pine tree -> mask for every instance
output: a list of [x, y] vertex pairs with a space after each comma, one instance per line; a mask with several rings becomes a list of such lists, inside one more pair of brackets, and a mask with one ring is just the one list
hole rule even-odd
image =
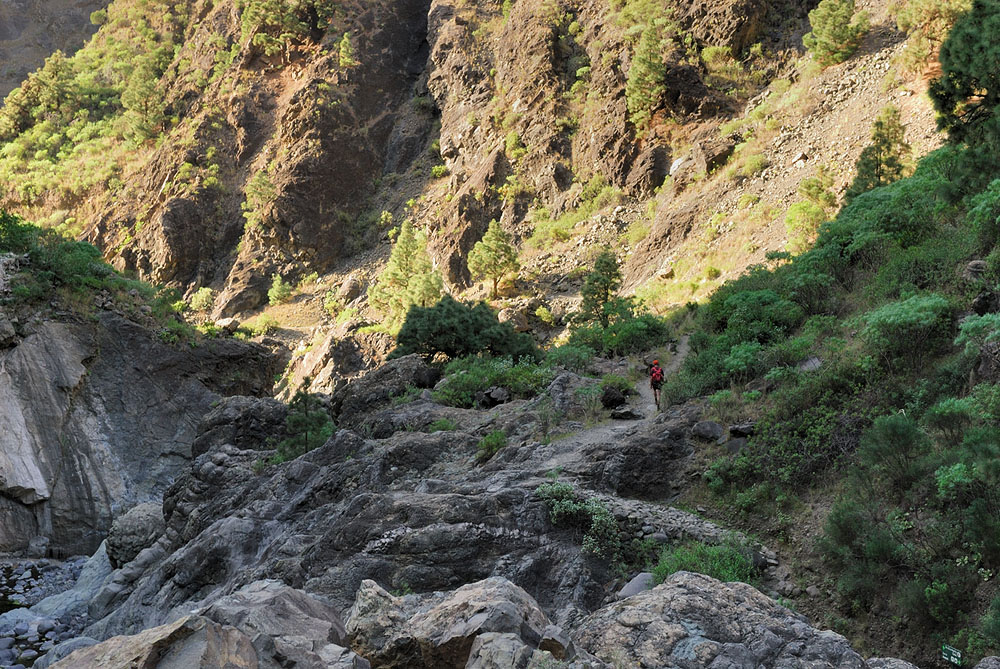
[[293, 459], [324, 444], [334, 432], [334, 423], [327, 412], [312, 394], [302, 389], [310, 387], [311, 379], [307, 376], [303, 381], [302, 387], [297, 391], [289, 405], [289, 412], [286, 418], [286, 430], [287, 438], [278, 443], [276, 461], [281, 462]]
[[890, 104], [881, 111], [873, 126], [872, 143], [863, 150], [856, 165], [857, 175], [845, 195], [847, 201], [864, 192], [900, 179], [903, 175], [910, 149], [905, 140], [905, 126], [901, 123], [899, 110]]
[[598, 256], [595, 262], [594, 268], [586, 277], [581, 292], [582, 301], [578, 319], [584, 322], [597, 320], [606, 329], [609, 324], [615, 295], [621, 284], [621, 273], [616, 256], [611, 250], [605, 249]]
[[990, 144], [988, 151], [995, 152], [995, 145], [1000, 142], [994, 112], [1000, 104], [1000, 69], [996, 65], [1000, 60], [1000, 42], [996, 39], [1000, 26], [1000, 0], [975, 0], [971, 10], [959, 18], [941, 47], [940, 58], [943, 75], [930, 84], [929, 93], [937, 111], [939, 128], [947, 130], [952, 141], [957, 142], [967, 141], [985, 128], [986, 133], [981, 139]]
[[402, 322], [409, 308], [414, 305], [427, 306], [434, 304], [440, 298], [443, 287], [443, 281], [439, 273], [434, 269], [427, 251], [427, 241], [424, 233], [415, 230], [408, 218], [402, 223], [389, 259], [377, 282], [368, 289], [368, 296], [371, 306], [383, 314], [390, 329], [398, 327]]
[[869, 27], [868, 18], [866, 12], [854, 13], [855, 5], [854, 0], [821, 0], [818, 6], [808, 14], [812, 31], [803, 37], [803, 43], [821, 65], [826, 66], [845, 61], [856, 51]]
[[341, 68], [354, 67], [360, 63], [354, 57], [354, 52], [349, 31], [345, 32], [339, 43], [339, 64]]
[[508, 234], [504, 231], [496, 220], [492, 220], [482, 239], [476, 243], [468, 257], [468, 268], [474, 280], [485, 278], [492, 279], [492, 289], [491, 296], [496, 298], [499, 281], [506, 273], [519, 271], [520, 265], [517, 258], [517, 253]]
[[648, 124], [666, 89], [664, 84], [666, 71], [662, 56], [660, 31], [651, 24], [643, 32], [633, 57], [626, 84], [626, 102], [631, 120], [636, 126], [644, 127]]

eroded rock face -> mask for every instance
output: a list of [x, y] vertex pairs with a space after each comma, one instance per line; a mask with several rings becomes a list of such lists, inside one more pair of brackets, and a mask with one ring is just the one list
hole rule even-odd
[[660, 586], [597, 611], [582, 622], [574, 637], [580, 646], [607, 662], [613, 662], [623, 651], [641, 666], [687, 669], [742, 667], [808, 667], [838, 669], [865, 669], [865, 662], [840, 634], [814, 629], [800, 616], [781, 606], [752, 587], [742, 583], [722, 583], [704, 575], [679, 571]]
[[538, 647], [550, 623], [535, 601], [522, 589], [502, 578], [491, 578], [464, 586], [446, 595], [432, 596], [421, 601], [404, 603], [401, 598], [391, 596], [372, 581], [363, 581], [349, 616], [348, 630], [352, 645], [358, 652], [379, 667], [403, 669], [465, 667], [477, 637], [485, 633], [512, 634], [531, 647]]
[[107, 311], [96, 325], [47, 321], [29, 327], [15, 347], [0, 352], [0, 432], [3, 436], [0, 465], [0, 551], [22, 550], [34, 536], [48, 537], [50, 551], [55, 555], [92, 553], [103, 539], [115, 515], [139, 502], [157, 499], [188, 462], [199, 419], [221, 394], [237, 390], [256, 394], [270, 389], [270, 357], [254, 346], [231, 340], [214, 342], [195, 349], [177, 349], [162, 343], [149, 330]]

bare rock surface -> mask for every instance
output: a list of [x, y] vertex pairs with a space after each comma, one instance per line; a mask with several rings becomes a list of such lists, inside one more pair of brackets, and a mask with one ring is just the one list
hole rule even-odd
[[48, 320], [24, 326], [24, 337], [12, 348], [0, 352], [0, 430], [4, 444], [0, 457], [0, 550], [21, 550], [36, 536], [48, 539], [47, 550], [56, 555], [90, 554], [98, 547], [116, 514], [139, 502], [156, 500], [189, 462], [199, 419], [222, 394], [259, 393], [270, 390], [272, 369], [269, 356], [253, 345], [233, 340], [219, 340], [194, 349], [179, 349], [163, 343], [149, 330], [112, 312], [102, 312], [96, 324]]
[[781, 606], [749, 585], [738, 583], [721, 583], [707, 576], [679, 571], [660, 586], [599, 610], [581, 622], [575, 634], [578, 645], [610, 664], [623, 656], [639, 666], [678, 669], [746, 667], [813, 668], [864, 669], [865, 663], [841, 635], [813, 628], [800, 616]]

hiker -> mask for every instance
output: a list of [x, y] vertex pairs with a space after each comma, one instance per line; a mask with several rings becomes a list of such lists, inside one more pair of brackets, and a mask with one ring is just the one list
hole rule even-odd
[[650, 387], [652, 388], [657, 409], [660, 409], [660, 388], [661, 388], [664, 376], [663, 370], [659, 365], [658, 360], [654, 360], [649, 372], [650, 378]]

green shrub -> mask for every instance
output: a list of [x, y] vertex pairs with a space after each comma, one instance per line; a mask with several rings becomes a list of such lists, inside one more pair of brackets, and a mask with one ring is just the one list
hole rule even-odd
[[539, 354], [530, 335], [515, 332], [511, 323], [500, 323], [495, 314], [484, 301], [472, 306], [455, 300], [446, 294], [432, 307], [412, 306], [396, 338], [396, 347], [390, 355], [390, 359], [414, 353], [430, 356], [441, 353], [453, 359], [483, 352], [495, 356], [508, 356], [516, 360], [538, 358]]
[[861, 464], [871, 472], [884, 477], [887, 481], [889, 489], [899, 494], [909, 490], [914, 483], [929, 472], [925, 456], [930, 452], [931, 442], [912, 418], [901, 414], [894, 414], [876, 419], [871, 429], [865, 433], [858, 453]]
[[548, 506], [551, 522], [557, 526], [567, 526], [579, 529], [584, 531], [582, 543], [584, 551], [599, 556], [610, 562], [619, 561], [621, 553], [621, 534], [616, 520], [605, 504], [596, 498], [586, 499], [581, 498], [571, 484], [556, 481], [538, 486], [535, 492]]
[[561, 367], [574, 372], [581, 373], [585, 372], [593, 360], [596, 354], [594, 350], [589, 347], [567, 344], [552, 348], [546, 355], [545, 360], [545, 364], [552, 367]]
[[[445, 431], [453, 431], [459, 426], [453, 421], [446, 418], [440, 418], [433, 421], [427, 425], [424, 431], [434, 433], [432, 432]], [[418, 391], [415, 395], [419, 395], [419, 389], [414, 389]]]
[[605, 374], [601, 379], [601, 389], [614, 388], [626, 395], [631, 394], [635, 392], [635, 384], [627, 378], [623, 376], [614, 374]]
[[793, 204], [787, 212], [784, 220], [788, 239], [788, 249], [795, 253], [799, 253], [807, 249], [812, 240], [815, 236], [820, 226], [827, 218], [825, 211], [820, 206], [808, 201], [801, 201]]
[[195, 311], [207, 311], [212, 308], [215, 298], [214, 293], [210, 287], [201, 287], [192, 296], [190, 300], [190, 307]]
[[449, 172], [448, 167], [444, 165], [434, 165], [431, 169], [431, 175], [433, 179], [439, 179], [448, 176]]
[[704, 574], [724, 582], [738, 581], [748, 583], [756, 582], [756, 574], [748, 549], [730, 538], [725, 544], [711, 545], [695, 541], [691, 541], [663, 549], [656, 564], [652, 570], [656, 583], [662, 583], [671, 575], [679, 571], [688, 571]]
[[244, 323], [240, 329], [245, 331], [246, 334], [251, 337], [263, 336], [271, 334], [280, 328], [280, 322], [272, 316], [268, 315], [262, 315], [255, 319]]
[[812, 30], [803, 37], [803, 43], [821, 65], [831, 65], [845, 61], [856, 51], [868, 29], [868, 18], [865, 12], [855, 13], [855, 0], [821, 0], [818, 6], [809, 13], [809, 19]]
[[901, 301], [889, 303], [871, 311], [860, 318], [864, 326], [861, 331], [861, 335], [877, 353], [881, 355], [886, 365], [891, 367], [898, 361], [904, 361], [911, 367], [917, 367], [927, 354], [931, 353], [941, 343], [949, 325], [951, 306], [945, 297], [935, 294], [913, 296]]
[[553, 369], [525, 359], [515, 364], [510, 357], [494, 358], [472, 356], [455, 360], [447, 365], [444, 372], [445, 377], [434, 391], [434, 398], [437, 402], [451, 406], [470, 408], [474, 405], [476, 393], [495, 386], [507, 389], [514, 397], [529, 398], [536, 396], [548, 386], [554, 377]]
[[482, 463], [489, 460], [498, 452], [507, 445], [507, 435], [501, 430], [495, 430], [484, 436], [477, 444], [477, 451], [476, 460]]
[[967, 219], [975, 232], [979, 253], [989, 253], [1000, 241], [1000, 179], [995, 179], [988, 185], [986, 189], [972, 198], [970, 202], [970, 208]]
[[905, 128], [900, 119], [900, 111], [894, 106], [890, 105], [882, 109], [874, 124], [871, 137], [872, 143], [863, 150], [856, 164], [857, 174], [853, 182], [845, 194], [847, 200], [874, 188], [894, 182], [902, 177], [910, 151], [910, 146], [905, 141]]
[[271, 286], [268, 291], [268, 296], [269, 304], [273, 306], [284, 303], [290, 299], [294, 292], [294, 286], [289, 282], [285, 282], [283, 278], [280, 274], [275, 273], [272, 277], [272, 281]]

